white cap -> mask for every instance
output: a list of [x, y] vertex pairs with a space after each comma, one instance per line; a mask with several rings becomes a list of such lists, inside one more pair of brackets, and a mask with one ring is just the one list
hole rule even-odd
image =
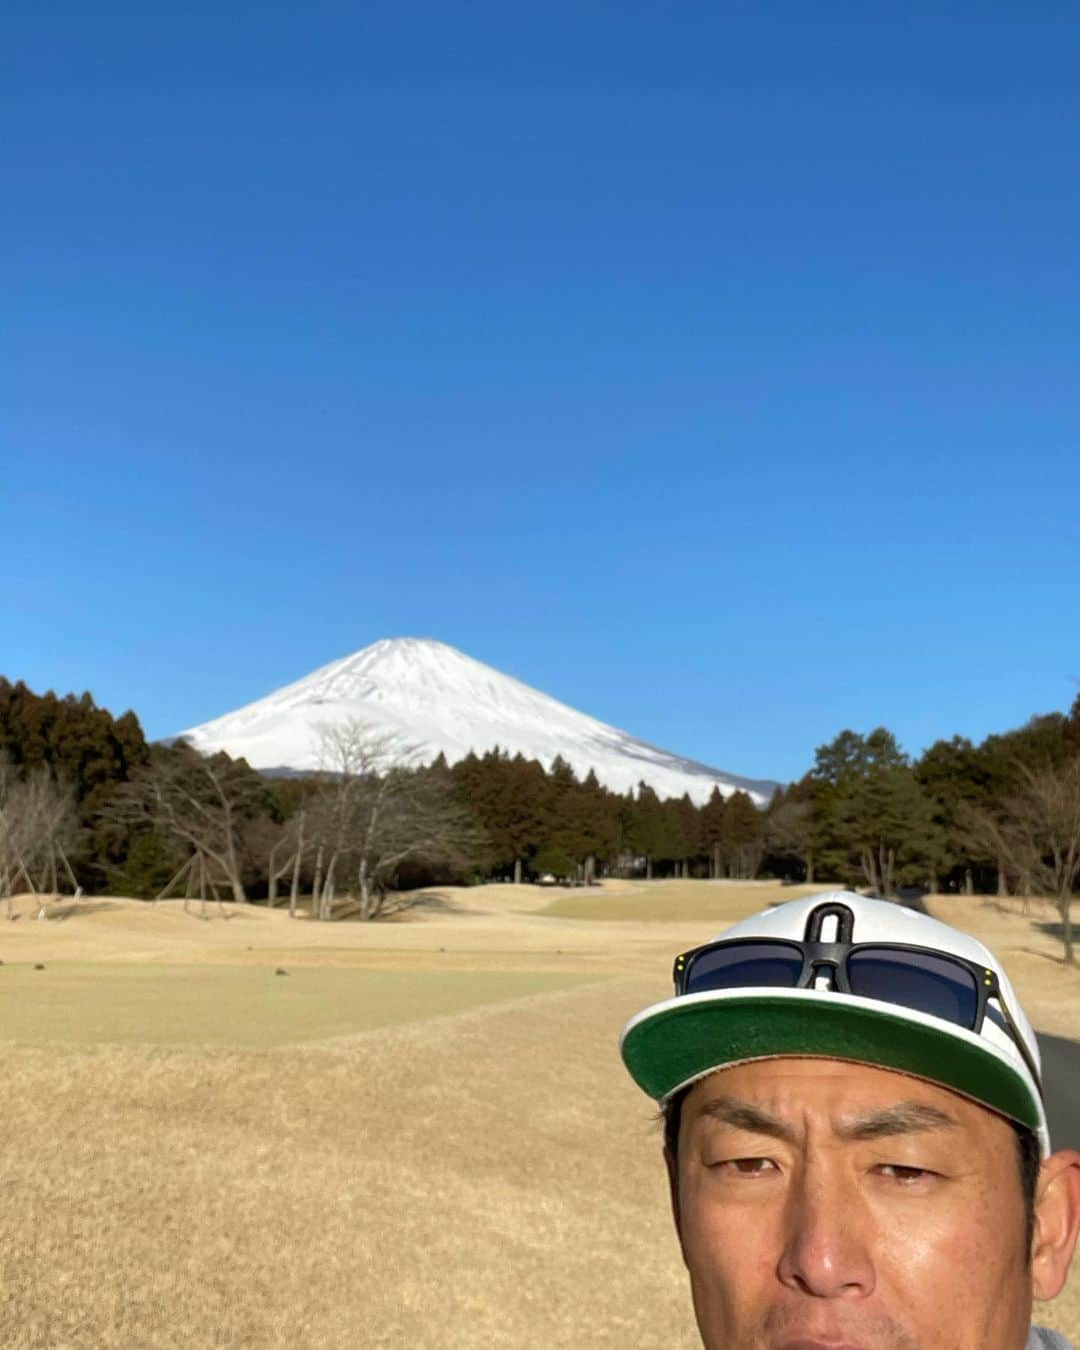
[[[1036, 1132], [1044, 1157], [1051, 1149], [1041, 1089], [1005, 1022], [987, 1014], [977, 1032], [932, 1014], [889, 1001], [822, 988], [741, 987], [716, 989], [677, 996], [647, 1008], [628, 1021], [619, 1041], [624, 1062], [638, 1085], [661, 1104], [694, 1081], [719, 1068], [756, 1059], [795, 1055], [846, 1059], [909, 1073], [956, 1091]], [[769, 939], [803, 943], [811, 915], [823, 905], [842, 905], [852, 914], [852, 944], [906, 945], [960, 958], [980, 969], [985, 983], [997, 982], [1002, 1000], [1032, 1062], [1041, 1071], [1039, 1049], [1033, 1030], [1000, 963], [982, 943], [944, 923], [900, 905], [847, 892], [825, 892], [767, 909], [733, 925], [714, 940]]]

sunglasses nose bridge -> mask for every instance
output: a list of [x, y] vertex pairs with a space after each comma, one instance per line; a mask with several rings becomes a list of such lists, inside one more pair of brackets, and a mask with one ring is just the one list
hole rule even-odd
[[800, 982], [805, 988], [814, 985], [823, 974], [830, 978], [833, 985], [838, 985], [842, 961], [837, 955], [816, 953], [808, 956], [803, 978]]

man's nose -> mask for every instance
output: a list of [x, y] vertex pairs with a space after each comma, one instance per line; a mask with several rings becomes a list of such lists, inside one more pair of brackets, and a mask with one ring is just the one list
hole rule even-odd
[[824, 1298], [861, 1298], [873, 1293], [875, 1273], [867, 1238], [865, 1213], [859, 1197], [838, 1179], [823, 1175], [806, 1175], [790, 1194], [787, 1208], [785, 1242], [778, 1269], [781, 1282], [803, 1294]]

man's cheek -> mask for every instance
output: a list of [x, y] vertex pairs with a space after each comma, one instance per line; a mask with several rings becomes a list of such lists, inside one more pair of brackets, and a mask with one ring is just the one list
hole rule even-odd
[[684, 1202], [683, 1241], [688, 1267], [699, 1281], [722, 1293], [726, 1304], [734, 1305], [740, 1302], [753, 1302], [755, 1291], [759, 1291], [775, 1278], [780, 1254], [774, 1220], [767, 1212], [757, 1212], [752, 1216], [717, 1205]]
[[966, 1187], [944, 1189], [930, 1197], [912, 1199], [902, 1194], [891, 1198], [891, 1204], [876, 1204], [871, 1208], [879, 1243], [903, 1249], [909, 1254], [909, 1260], [940, 1261], [943, 1253], [948, 1253], [950, 1261], [964, 1261], [977, 1257], [991, 1262], [1000, 1261], [1005, 1248], [1002, 1239], [1008, 1216], [1008, 1207], [1000, 1204], [998, 1192], [993, 1188], [977, 1190]]
[[918, 1324], [921, 1339], [926, 1345], [959, 1344], [960, 1329], [980, 1310], [994, 1305], [996, 1292], [1009, 1281], [1009, 1262], [1002, 1259], [1003, 1250], [997, 1225], [983, 1212], [984, 1223], [974, 1212], [960, 1213], [950, 1209], [912, 1206], [897, 1213], [878, 1215], [873, 1236], [874, 1260], [879, 1298], [894, 1316], [904, 1315]]
[[768, 1258], [762, 1236], [756, 1228], [749, 1232], [745, 1223], [739, 1226], [706, 1222], [697, 1223], [688, 1235], [687, 1262], [692, 1299], [704, 1350], [749, 1350], [764, 1343], [761, 1334], [780, 1291], [776, 1275], [776, 1260]]

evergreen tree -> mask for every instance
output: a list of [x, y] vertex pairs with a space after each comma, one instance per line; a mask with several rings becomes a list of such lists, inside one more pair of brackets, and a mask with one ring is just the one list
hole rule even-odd
[[816, 852], [814, 825], [814, 802], [816, 786], [812, 776], [808, 776], [775, 793], [767, 809], [765, 824], [767, 863], [778, 875], [813, 884]]
[[929, 802], [932, 829], [939, 846], [939, 873], [937, 889], [974, 891], [977, 880], [986, 888], [986, 862], [972, 846], [970, 830], [966, 822], [969, 810], [987, 806], [991, 790], [990, 774], [984, 756], [964, 737], [954, 737], [949, 741], [939, 740], [927, 749], [915, 766], [914, 775]]
[[700, 835], [703, 849], [709, 860], [709, 876], [719, 878], [724, 875], [725, 865], [724, 851], [725, 835], [725, 817], [726, 805], [718, 787], [714, 786], [711, 795], [701, 811]]
[[847, 730], [817, 751], [814, 774], [817, 783], [814, 824], [820, 842], [819, 851], [825, 868], [849, 882], [859, 875], [878, 894], [892, 895], [898, 883], [923, 879], [936, 862], [939, 848], [934, 832], [930, 806], [893, 734], [880, 727], [865, 736]]
[[580, 859], [586, 884], [592, 884], [600, 865], [613, 861], [619, 838], [617, 798], [601, 786], [594, 771], [590, 769], [585, 779], [578, 788], [575, 795], [576, 812], [579, 822], [576, 841], [577, 855]]
[[460, 797], [489, 841], [488, 867], [497, 875], [508, 875], [520, 882], [532, 865], [533, 857], [545, 839], [548, 804], [546, 775], [539, 762], [526, 760], [520, 754], [511, 759], [497, 748], [479, 758], [472, 752], [450, 769], [451, 777]]
[[655, 865], [662, 859], [671, 856], [671, 842], [663, 807], [655, 791], [643, 781], [638, 786], [633, 816], [631, 840], [634, 851], [644, 858], [646, 879], [652, 879]]
[[[135, 714], [129, 711], [118, 718], [96, 706], [90, 694], [58, 696], [51, 691], [43, 695], [34, 694], [22, 681], [12, 683], [0, 676], [0, 759], [5, 759], [24, 777], [46, 765], [56, 782], [75, 797], [79, 831], [70, 859], [79, 884], [87, 892], [98, 891], [111, 883], [133, 844], [132, 830], [102, 821], [101, 812], [115, 789], [148, 761], [149, 749]], [[144, 840], [138, 845], [141, 858], [157, 857], [156, 872], [167, 865], [171, 855], [162, 840]], [[140, 874], [148, 870], [145, 862], [138, 868]]]
[[675, 812], [678, 823], [680, 846], [679, 859], [684, 877], [692, 876], [695, 865], [704, 855], [701, 812], [694, 804], [688, 794], [684, 794], [675, 804]]
[[1064, 726], [1063, 730], [1070, 757], [1080, 755], [1080, 693], [1074, 700]]
[[738, 790], [727, 800], [724, 819], [723, 849], [730, 875], [743, 879], [751, 879], [756, 875], [764, 852], [765, 822], [763, 815], [754, 805], [752, 800], [746, 792]]

